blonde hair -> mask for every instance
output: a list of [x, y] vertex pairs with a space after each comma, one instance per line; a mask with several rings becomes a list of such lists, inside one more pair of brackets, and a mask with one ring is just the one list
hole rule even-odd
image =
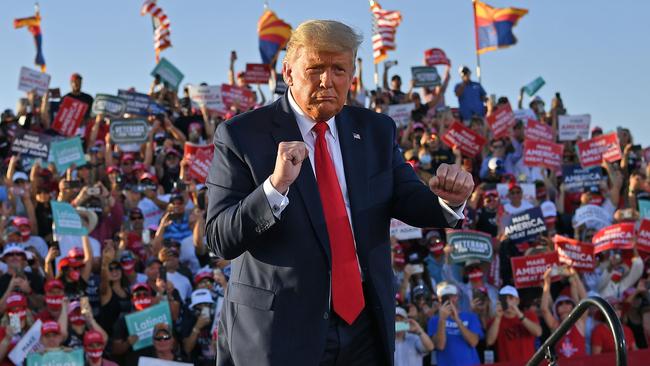
[[302, 23], [294, 30], [286, 47], [286, 51], [285, 60], [292, 60], [296, 55], [298, 50], [303, 47], [308, 47], [319, 51], [332, 52], [339, 52], [352, 51], [354, 58], [356, 58], [357, 50], [363, 40], [362, 36], [346, 24], [337, 21], [329, 20], [309, 20]]

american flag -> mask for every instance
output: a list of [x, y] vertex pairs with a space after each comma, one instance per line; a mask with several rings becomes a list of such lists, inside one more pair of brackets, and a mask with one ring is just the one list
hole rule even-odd
[[370, 0], [370, 8], [372, 13], [373, 23], [373, 34], [372, 38], [374, 62], [375, 64], [379, 63], [387, 57], [387, 50], [394, 50], [396, 46], [395, 41], [395, 35], [397, 27], [400, 25], [402, 19], [400, 11], [390, 11], [382, 9], [380, 5], [377, 2]]
[[156, 54], [156, 62], [159, 62], [160, 56], [160, 52], [171, 46], [170, 35], [170, 22], [166, 15], [161, 8], [157, 6], [155, 0], [145, 0], [141, 9], [141, 15], [151, 14], [154, 28], [154, 46]]

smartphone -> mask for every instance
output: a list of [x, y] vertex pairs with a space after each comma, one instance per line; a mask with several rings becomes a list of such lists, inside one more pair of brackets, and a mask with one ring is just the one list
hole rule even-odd
[[443, 305], [448, 301], [450, 300], [450, 295], [443, 295], [440, 300]]
[[485, 294], [479, 290], [475, 289], [472, 290], [472, 295], [473, 299], [477, 299], [481, 301], [483, 301], [485, 296]]
[[165, 281], [167, 281], [167, 277], [166, 268], [163, 266], [161, 266], [159, 270], [159, 278]]
[[395, 331], [398, 332], [402, 332], [407, 331], [411, 328], [410, 327], [408, 322], [396, 322], [395, 325]]
[[9, 314], [10, 322], [10, 326], [13, 330], [14, 334], [18, 334], [21, 332], [21, 328], [20, 315], [18, 314]]
[[51, 88], [50, 90], [49, 88], [49, 93], [50, 99], [57, 99], [61, 98], [61, 95], [60, 88]]
[[419, 274], [423, 273], [424, 269], [422, 264], [415, 264], [413, 265], [412, 266], [412, 274]]
[[83, 313], [84, 311], [91, 312], [91, 308], [90, 306], [89, 299], [87, 296], [83, 296], [79, 298], [80, 303], [80, 307]]
[[197, 205], [199, 209], [204, 210], [205, 210], [205, 206], [206, 190], [202, 190], [198, 192], [197, 197]]
[[151, 238], [150, 230], [149, 229], [145, 229], [142, 231], [141, 238], [141, 239], [144, 245], [146, 245], [150, 244]]
[[101, 192], [99, 187], [90, 187], [87, 189], [87, 193], [92, 196], [96, 196], [100, 194], [100, 192]]
[[504, 296], [500, 296], [499, 299], [500, 302], [503, 310], [505, 311], [506, 310], [510, 307], [508, 305], [507, 298]]

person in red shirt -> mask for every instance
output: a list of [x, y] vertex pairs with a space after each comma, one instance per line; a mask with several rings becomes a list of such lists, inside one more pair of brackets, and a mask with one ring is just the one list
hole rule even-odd
[[[496, 304], [496, 314], [495, 318], [491, 320], [488, 330], [486, 340], [487, 345], [491, 346], [496, 344], [496, 348], [499, 362], [525, 362], [535, 353], [535, 338], [541, 336], [542, 330], [537, 315], [532, 311], [526, 311], [524, 314], [519, 308], [519, 297], [518, 292], [513, 286], [505, 286], [499, 292], [500, 301]], [[504, 305], [508, 306], [504, 310]]]
[[[612, 333], [607, 324], [601, 323], [596, 326], [593, 330], [591, 338], [592, 350], [592, 354], [596, 355], [603, 353], [614, 353], [616, 350], [614, 339]], [[627, 325], [623, 324], [624, 335], [628, 351], [637, 349], [633, 332]], [[622, 320], [623, 307], [623, 303], [616, 298], [607, 298], [607, 300], [614, 308], [617, 316]]]

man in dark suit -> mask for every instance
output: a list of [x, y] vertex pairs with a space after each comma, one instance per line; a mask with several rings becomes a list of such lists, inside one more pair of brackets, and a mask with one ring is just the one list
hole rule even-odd
[[390, 258], [389, 227], [391, 216], [418, 227], [451, 227], [462, 218], [462, 209], [473, 188], [472, 175], [455, 166], [442, 165], [426, 187], [419, 181], [410, 165], [406, 164], [396, 143], [396, 124], [388, 117], [365, 109], [344, 106], [354, 72], [354, 59], [362, 38], [346, 25], [332, 21], [309, 21], [300, 25], [292, 35], [283, 64], [283, 77], [289, 87], [284, 97], [270, 105], [236, 117], [220, 125], [214, 138], [215, 154], [207, 183], [209, 192], [206, 234], [209, 247], [217, 256], [232, 260], [232, 271], [219, 326], [217, 365], [391, 365], [393, 361], [395, 322], [395, 303]]

